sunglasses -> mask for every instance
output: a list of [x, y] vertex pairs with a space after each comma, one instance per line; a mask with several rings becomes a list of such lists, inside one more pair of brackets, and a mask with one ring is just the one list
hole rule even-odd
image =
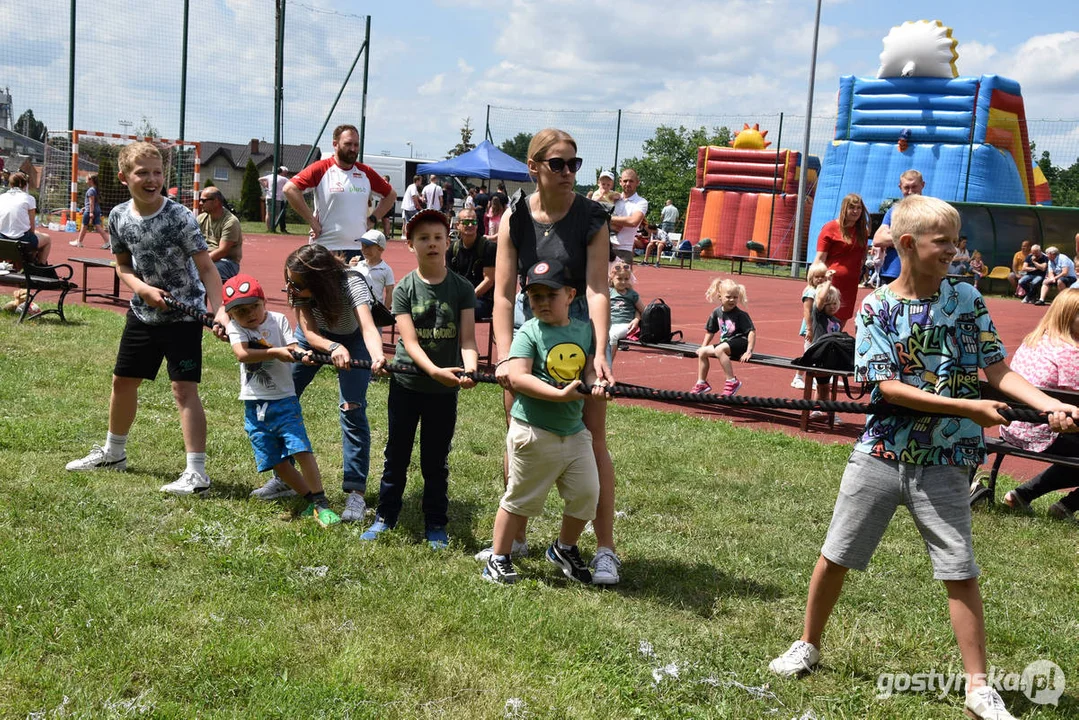
[[572, 174], [578, 172], [583, 165], [583, 159], [576, 157], [567, 160], [559, 157], [554, 157], [539, 161], [547, 164], [552, 172], [557, 173], [562, 173], [567, 167]]
[[301, 292], [305, 290], [307, 286], [305, 284], [297, 282], [289, 278], [286, 278], [286, 284], [289, 290], [296, 292]]
[[456, 222], [460, 225], [465, 226], [474, 226], [478, 224], [477, 220], [473, 219], [460, 219]]

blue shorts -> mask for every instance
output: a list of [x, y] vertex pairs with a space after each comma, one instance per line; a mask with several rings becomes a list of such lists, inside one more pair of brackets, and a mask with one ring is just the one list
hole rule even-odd
[[301, 452], [312, 452], [312, 446], [307, 435], [298, 398], [294, 396], [275, 400], [245, 400], [245, 429], [250, 439], [255, 455], [257, 471], [262, 472], [270, 469], [290, 457]]
[[90, 210], [84, 210], [83, 215], [82, 224], [92, 228], [101, 226], [101, 216], [100, 211], [96, 211], [91, 215]]

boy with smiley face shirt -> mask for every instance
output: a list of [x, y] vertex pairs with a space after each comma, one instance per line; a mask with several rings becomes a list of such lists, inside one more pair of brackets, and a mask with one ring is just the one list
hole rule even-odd
[[589, 585], [592, 576], [576, 545], [586, 523], [595, 517], [599, 491], [599, 475], [592, 447], [592, 436], [583, 423], [584, 397], [579, 391], [580, 386], [594, 384], [593, 356], [596, 348], [591, 323], [569, 317], [569, 307], [576, 293], [566, 282], [562, 265], [555, 261], [533, 264], [526, 277], [525, 289], [533, 314], [514, 337], [508, 358], [510, 383], [514, 394], [507, 437], [508, 483], [496, 517], [492, 550], [482, 576], [493, 583], [512, 584], [518, 579], [510, 558], [512, 541], [530, 517], [541, 514], [550, 487], [556, 484], [565, 504], [560, 535], [549, 547], [545, 556], [569, 578]]

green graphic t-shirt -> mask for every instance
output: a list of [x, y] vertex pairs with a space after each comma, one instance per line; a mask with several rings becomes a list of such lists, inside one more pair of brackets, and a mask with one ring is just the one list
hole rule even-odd
[[[410, 314], [418, 336], [420, 346], [435, 365], [445, 367], [462, 366], [459, 335], [461, 311], [475, 308], [476, 299], [471, 283], [455, 273], [448, 271], [444, 280], [436, 285], [429, 284], [421, 279], [414, 270], [401, 280], [393, 290], [391, 311], [395, 315]], [[402, 373], [394, 376], [395, 381], [412, 390], [419, 392], [441, 393], [456, 392], [457, 387], [446, 387], [428, 376]], [[403, 340], [397, 340], [394, 362], [401, 364], [415, 364], [405, 349]]]
[[[510, 352], [510, 358], [530, 358], [532, 362], [532, 374], [552, 386], [563, 386], [576, 379], [584, 379], [587, 357], [596, 352], [591, 323], [572, 318], [568, 326], [553, 326], [532, 318], [523, 325], [514, 337]], [[584, 399], [567, 402], [555, 402], [540, 400], [517, 392], [511, 410], [511, 416], [529, 424], [562, 436], [572, 435], [584, 429], [583, 416]]]

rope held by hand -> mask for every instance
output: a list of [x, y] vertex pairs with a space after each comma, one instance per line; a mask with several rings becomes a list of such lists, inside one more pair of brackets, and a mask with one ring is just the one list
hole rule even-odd
[[[849, 401], [815, 400], [746, 396], [727, 396], [710, 393], [694, 393], [645, 387], [618, 383], [605, 389], [614, 398], [639, 399], [682, 404], [702, 404], [749, 408], [833, 412], [887, 416], [901, 416], [920, 417], [936, 415], [888, 403], [860, 403]], [[1006, 407], [998, 411], [1005, 420], [1047, 425], [1047, 415], [1026, 407]], [[172, 308], [197, 319], [211, 329], [215, 323], [209, 314], [179, 302], [167, 296], [164, 301]], [[298, 362], [308, 357], [316, 363], [330, 365], [334, 364], [329, 354], [312, 351], [293, 351], [292, 355]], [[386, 371], [396, 374], [427, 375], [414, 365], [387, 363], [384, 367]], [[491, 373], [463, 373], [478, 383], [498, 383], [497, 377]], [[349, 366], [356, 369], [371, 369], [371, 361], [352, 359]], [[579, 387], [581, 394], [589, 394], [590, 389], [583, 385]]]

